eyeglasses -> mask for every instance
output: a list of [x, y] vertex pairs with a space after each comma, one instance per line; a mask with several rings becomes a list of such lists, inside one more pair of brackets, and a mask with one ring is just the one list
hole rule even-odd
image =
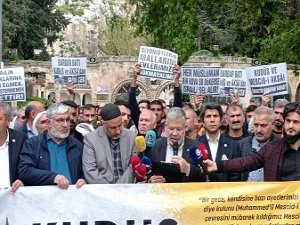
[[19, 118], [25, 120], [27, 118], [24, 116], [19, 116], [16, 118]]
[[62, 124], [66, 122], [66, 123], [70, 123], [70, 118], [69, 117], [67, 118], [62, 118], [54, 119], [50, 119], [52, 120], [58, 123], [58, 124]]

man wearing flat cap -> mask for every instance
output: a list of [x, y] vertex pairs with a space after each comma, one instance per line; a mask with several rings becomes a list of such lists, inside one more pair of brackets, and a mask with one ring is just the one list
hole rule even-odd
[[92, 132], [85, 135], [84, 140], [83, 165], [84, 176], [85, 176], [87, 182], [91, 184], [103, 184], [126, 183], [133, 183], [134, 179], [134, 176], [130, 167], [129, 162], [132, 154], [136, 153], [135, 144], [135, 137], [134, 133], [125, 128], [122, 127], [122, 118], [121, 113], [117, 105], [113, 104], [107, 104], [101, 108], [101, 114], [103, 125]]

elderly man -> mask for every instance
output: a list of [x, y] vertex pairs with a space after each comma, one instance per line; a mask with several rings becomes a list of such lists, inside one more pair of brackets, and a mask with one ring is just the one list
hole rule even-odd
[[12, 109], [7, 103], [0, 101], [0, 188], [7, 187], [11, 187], [11, 191], [14, 192], [21, 186], [23, 186], [22, 180], [18, 179], [18, 175], [17, 171], [19, 160], [19, 154], [21, 150], [22, 145], [25, 139], [26, 138], [24, 134], [18, 131], [8, 128], [11, 119], [12, 113]]
[[88, 183], [108, 184], [121, 183], [133, 183], [134, 179], [133, 172], [129, 165], [130, 159], [133, 153], [136, 153], [135, 144], [135, 134], [122, 126], [122, 116], [120, 110], [116, 104], [107, 104], [102, 107], [101, 114], [103, 125], [92, 132], [85, 135], [84, 140], [83, 167], [84, 175]]
[[[253, 152], [259, 151], [267, 142], [277, 139], [273, 133], [272, 128], [274, 124], [275, 116], [273, 110], [268, 107], [264, 106], [260, 106], [254, 110], [254, 134], [241, 140], [240, 140], [239, 144], [241, 152], [241, 156], [249, 155]], [[263, 181], [264, 179], [263, 173], [263, 169], [258, 169], [257, 171], [253, 171], [249, 173], [242, 173], [242, 181]]]
[[26, 107], [24, 106], [20, 108], [19, 108], [17, 112], [16, 113], [16, 120], [15, 118], [14, 126], [12, 127], [10, 127], [17, 130], [19, 129], [23, 126], [26, 121], [25, 112]]
[[153, 111], [147, 109], [142, 111], [139, 117], [138, 130], [139, 134], [144, 135], [150, 130], [154, 130], [156, 126], [156, 116]]
[[299, 150], [300, 146], [300, 104], [296, 102], [286, 104], [283, 112], [284, 124], [284, 138], [278, 140], [270, 141], [263, 146], [260, 151], [251, 153], [250, 155], [235, 159], [223, 161], [216, 163], [209, 160], [204, 161], [208, 166], [208, 171], [222, 171], [226, 172], [235, 171], [244, 172], [256, 170], [264, 167], [264, 181], [289, 181], [300, 180], [300, 164], [299, 166], [300, 158], [300, 154]]
[[77, 187], [81, 187], [85, 182], [83, 178], [82, 165], [82, 156], [83, 146], [81, 142], [69, 136], [70, 130], [70, 114], [69, 107], [61, 103], [54, 103], [47, 109], [48, 127], [46, 132], [25, 141], [20, 156], [19, 175], [24, 184], [33, 186], [36, 185], [56, 185], [60, 188], [64, 189], [68, 188], [69, 184], [76, 184]]
[[[200, 172], [196, 166], [194, 166], [190, 160], [188, 149], [194, 146], [197, 146], [195, 141], [186, 137], [185, 138], [186, 123], [186, 119], [185, 112], [180, 107], [174, 107], [169, 109], [167, 114], [166, 121], [166, 129], [167, 137], [164, 137], [158, 140], [157, 141], [153, 149], [152, 148], [151, 158], [153, 162], [158, 162], [162, 161], [174, 163], [179, 165], [182, 175], [182, 182], [195, 181], [203, 181], [204, 177], [200, 175]], [[150, 183], [162, 183], [167, 181], [164, 176], [158, 175], [154, 175], [150, 177]], [[174, 142], [178, 143], [178, 152], [174, 152]]]
[[28, 139], [36, 135], [32, 132], [32, 127], [34, 119], [38, 113], [44, 111], [45, 109], [45, 105], [42, 103], [38, 101], [32, 101], [28, 103], [26, 107], [25, 112], [26, 121], [23, 126], [18, 129], [20, 131], [27, 135]]
[[198, 131], [196, 126], [199, 124], [199, 119], [194, 109], [190, 108], [186, 108], [184, 111], [186, 116], [186, 121], [187, 125], [185, 135], [189, 138], [193, 140], [196, 140], [198, 137]]

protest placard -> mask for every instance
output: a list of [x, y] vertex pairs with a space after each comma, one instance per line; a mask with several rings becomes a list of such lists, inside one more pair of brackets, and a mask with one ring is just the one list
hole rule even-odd
[[141, 46], [140, 49], [139, 55], [138, 62], [141, 66], [141, 71], [140, 75], [152, 78], [160, 79], [165, 80], [174, 80], [173, 70], [175, 63], [176, 65], [178, 60], [178, 56], [177, 54], [167, 50], [151, 47]]
[[214, 67], [182, 67], [182, 93], [185, 94], [192, 94], [201, 93], [205, 95], [218, 95], [219, 93], [220, 75], [220, 68]]
[[54, 75], [54, 79], [55, 83], [60, 84], [67, 84], [68, 82], [72, 82], [75, 84], [86, 84], [86, 77], [87, 65], [86, 58], [83, 57], [79, 58], [80, 57], [72, 58], [68, 58], [52, 57], [52, 68]]
[[250, 67], [246, 68], [246, 71], [249, 83], [252, 93], [253, 96], [260, 96], [265, 92], [269, 92], [269, 94], [273, 96], [277, 95], [281, 95], [288, 94], [288, 86], [287, 67], [286, 63], [281, 63], [277, 64], [265, 65], [254, 67]]
[[247, 80], [246, 71], [242, 69], [228, 69], [222, 68], [220, 73], [220, 96], [223, 97], [227, 97], [233, 94], [234, 94], [236, 90], [238, 92], [240, 97], [245, 97], [246, 90], [247, 86]]
[[24, 72], [24, 68], [18, 68], [0, 69], [0, 101], [4, 101], [8, 102], [15, 101], [25, 101], [26, 99], [25, 79]]

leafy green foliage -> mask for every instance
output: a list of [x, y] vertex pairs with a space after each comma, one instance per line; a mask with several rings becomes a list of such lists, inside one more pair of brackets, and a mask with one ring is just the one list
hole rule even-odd
[[[205, 50], [209, 51], [215, 55], [228, 55], [243, 56], [259, 58], [265, 61], [274, 62], [284, 61], [291, 62], [298, 62], [300, 58], [299, 43], [300, 22], [299, 9], [300, 1], [292, 0], [211, 0], [173, 1], [169, 0], [165, 1], [155, 0], [131, 0], [131, 3], [136, 5], [136, 14], [133, 21], [138, 25], [140, 34], [144, 32], [152, 37], [152, 45], [157, 47], [164, 48], [175, 51], [179, 54], [181, 62], [185, 62], [188, 58], [196, 49], [196, 37], [198, 46], [197, 50]], [[216, 51], [212, 47], [217, 44], [220, 50]]]
[[136, 35], [135, 34], [135, 28], [130, 24], [130, 20], [127, 18], [123, 18], [115, 17], [109, 22], [106, 36], [106, 40], [107, 40], [103, 49], [101, 50], [106, 53], [104, 54], [110, 55], [114, 55], [118, 56], [123, 55], [137, 55], [139, 50], [139, 47], [148, 43], [148, 40], [144, 37], [140, 37]]
[[4, 53], [9, 48], [18, 48], [18, 56], [23, 59], [33, 59], [33, 49], [40, 49], [44, 50], [44, 57], [47, 58], [46, 49], [46, 45], [50, 45], [59, 38], [58, 33], [65, 28], [68, 22], [61, 11], [59, 11], [56, 5], [57, 0], [49, 0], [45, 1], [37, 0], [16, 0], [12, 1], [4, 1], [3, 8]]
[[132, 21], [138, 25], [138, 33], [151, 35], [151, 45], [154, 47], [159, 47], [173, 51], [179, 54], [179, 59], [180, 63], [184, 63], [195, 49], [196, 45], [195, 38], [197, 37], [198, 27], [198, 21], [197, 17], [199, 0], [177, 0], [179, 1], [169, 0], [164, 1], [156, 0], [131, 0], [131, 3], [136, 5], [136, 13]]
[[29, 103], [27, 102], [34, 101], [38, 101], [42, 103], [47, 106], [49, 103], [49, 102], [46, 98], [34, 97], [28, 97], [27, 96], [26, 101], [18, 101], [17, 104], [18, 108], [23, 107], [21, 106], [25, 106]]

